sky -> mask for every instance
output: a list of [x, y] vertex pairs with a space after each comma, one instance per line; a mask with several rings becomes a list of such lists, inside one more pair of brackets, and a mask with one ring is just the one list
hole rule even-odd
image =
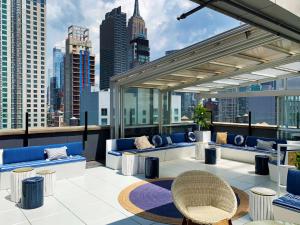
[[[206, 8], [199, 11], [183, 20], [179, 21], [175, 18], [183, 13], [195, 8], [198, 5], [189, 0], [139, 0], [140, 9], [140, 13], [146, 23], [150, 45], [150, 57], [152, 61], [165, 55], [165, 51], [183, 48], [240, 25], [240, 22], [231, 18]], [[52, 0], [47, 2], [47, 69], [52, 69], [52, 51], [53, 47], [64, 47], [67, 34], [67, 28], [71, 25], [78, 25], [86, 27], [90, 29], [90, 36], [93, 46], [93, 51], [96, 56], [97, 70], [95, 75], [99, 75], [99, 40], [100, 34], [99, 27], [106, 13], [119, 6], [122, 6], [122, 11], [127, 14], [127, 20], [132, 16], [134, 7], [134, 0]], [[97, 83], [100, 76], [96, 76]]]

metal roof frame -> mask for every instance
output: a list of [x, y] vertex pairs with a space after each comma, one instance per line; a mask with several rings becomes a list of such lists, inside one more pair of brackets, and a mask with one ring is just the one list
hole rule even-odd
[[[129, 87], [152, 88], [158, 89], [163, 92], [178, 90], [191, 89], [194, 91], [198, 90], [205, 93], [231, 87], [244, 86], [271, 81], [272, 80], [298, 76], [300, 68], [300, 44], [283, 38], [260, 29], [249, 25], [243, 25], [176, 52], [172, 54], [133, 69], [123, 74], [112, 77], [111, 82], [115, 83], [119, 86], [124, 88]], [[295, 62], [299, 62], [299, 69], [292, 69], [283, 67], [283, 65]], [[258, 73], [263, 70], [270, 72], [267, 73]], [[250, 75], [243, 77], [241, 75]], [[211, 83], [215, 84], [212, 87]]]

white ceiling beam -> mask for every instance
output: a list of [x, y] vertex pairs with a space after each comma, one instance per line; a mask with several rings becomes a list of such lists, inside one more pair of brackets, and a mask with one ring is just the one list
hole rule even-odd
[[[299, 60], [300, 60], [300, 54], [298, 55], [289, 56], [283, 59], [279, 59], [265, 63], [257, 65], [251, 66], [232, 72], [221, 74], [220, 75], [207, 78], [203, 79], [200, 81], [196, 83], [187, 83], [183, 85], [179, 85], [178, 87], [173, 87], [179, 89], [181, 89], [190, 86], [194, 86], [198, 84], [208, 83], [217, 80], [228, 78], [236, 76], [243, 74], [252, 73], [250, 72], [261, 70], [278, 66]], [[172, 91], [172, 89], [168, 89], [164, 91]]]
[[300, 90], [272, 90], [268, 91], [256, 91], [248, 92], [230, 93], [222, 93], [218, 94], [212, 93], [201, 93], [201, 97], [208, 98], [229, 98], [248, 97], [257, 97], [276, 96], [300, 96]]

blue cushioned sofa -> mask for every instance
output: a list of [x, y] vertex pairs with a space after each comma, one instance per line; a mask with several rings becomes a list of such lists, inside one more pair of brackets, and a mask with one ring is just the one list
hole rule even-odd
[[300, 222], [300, 170], [292, 169], [291, 168], [288, 172], [287, 181], [287, 187], [286, 191], [289, 193], [273, 201], [274, 214], [275, 220], [285, 221], [291, 223], [295, 224], [299, 224]]
[[[56, 175], [57, 179], [67, 178], [71, 177], [80, 176], [84, 174], [85, 166], [86, 162], [86, 158], [82, 156], [84, 150], [82, 142], [75, 142], [71, 143], [57, 144], [52, 145], [38, 146], [24, 147], [3, 149], [2, 155], [2, 159], [0, 165], [0, 189], [8, 189], [10, 185], [10, 172], [15, 169], [26, 167], [31, 167], [42, 170], [43, 169], [52, 169], [56, 171]], [[62, 147], [67, 146], [67, 153], [68, 157], [63, 159], [50, 161], [46, 159], [47, 157], [45, 153], [45, 148], [53, 148]]]
[[[237, 134], [228, 133], [227, 138], [227, 144], [218, 145], [221, 147], [221, 157], [225, 159], [233, 160], [243, 162], [254, 164], [255, 162], [255, 155], [265, 155], [276, 156], [277, 144], [284, 144], [288, 143], [284, 140], [282, 140], [267, 138], [252, 136], [243, 136], [244, 141], [239, 145], [235, 144], [234, 140], [237, 135]], [[273, 146], [273, 150], [266, 150], [257, 148], [257, 140], [259, 139], [265, 141], [274, 141], [275, 143]], [[215, 132], [212, 136], [212, 140], [211, 144], [215, 144], [216, 140], [216, 134]], [[285, 152], [283, 150], [283, 154], [281, 156], [283, 161], [285, 156]]]
[[185, 133], [174, 133], [170, 135], [170, 137], [173, 143], [172, 144], [168, 144], [167, 140], [165, 135], [162, 135], [162, 146], [154, 148], [141, 150], [136, 149], [134, 142], [135, 142], [135, 138], [112, 139], [106, 141], [106, 166], [113, 169], [120, 170], [121, 168], [121, 157], [124, 152], [129, 152], [134, 154], [138, 154], [141, 156], [147, 156], [158, 157], [162, 161], [168, 161], [181, 158], [194, 157], [195, 155], [195, 144], [191, 142], [188, 142], [187, 138]]

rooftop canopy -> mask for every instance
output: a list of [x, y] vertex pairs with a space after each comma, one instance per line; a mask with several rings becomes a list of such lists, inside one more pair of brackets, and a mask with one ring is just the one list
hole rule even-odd
[[208, 39], [164, 57], [141, 66], [127, 72], [123, 74], [112, 77], [111, 81], [121, 87], [134, 87], [159, 89], [163, 92], [171, 91], [200, 92], [204, 94], [217, 94], [221, 91], [233, 87], [240, 87], [299, 75], [300, 67], [300, 44], [275, 35], [271, 33], [249, 25], [244, 25]]

